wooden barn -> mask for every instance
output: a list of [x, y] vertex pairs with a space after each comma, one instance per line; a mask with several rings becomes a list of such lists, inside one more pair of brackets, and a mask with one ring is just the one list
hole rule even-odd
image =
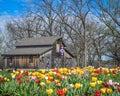
[[4, 56], [4, 67], [7, 68], [34, 68], [38, 69], [47, 68], [53, 68], [66, 67], [70, 67], [74, 66], [74, 57], [67, 49], [63, 41], [61, 36], [50, 36], [52, 37], [47, 37], [25, 38], [16, 43], [16, 48], [7, 52], [1, 55]]

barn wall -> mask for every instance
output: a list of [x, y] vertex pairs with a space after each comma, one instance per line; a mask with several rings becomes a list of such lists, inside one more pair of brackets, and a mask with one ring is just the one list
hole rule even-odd
[[[13, 57], [12, 58], [12, 62], [8, 62], [8, 60], [6, 61], [7, 63], [7, 67], [12, 67], [15, 68], [13, 67], [20, 68], [37, 68], [38, 66], [39, 60], [39, 56], [33, 56], [33, 62], [30, 63], [30, 61], [29, 56], [15, 56]], [[6, 60], [6, 59], [5, 58], [5, 60]]]
[[46, 56], [47, 56], [47, 55], [52, 53], [52, 50], [49, 51], [41, 55], [41, 57]]
[[19, 56], [18, 59], [18, 65], [19, 67], [23, 67], [23, 63], [24, 65], [23, 60], [22, 56]]
[[33, 58], [33, 62], [35, 67], [38, 67], [39, 61], [39, 56], [34, 56]]
[[64, 57], [68, 58], [72, 58], [72, 57], [69, 53], [65, 51], [64, 53]]

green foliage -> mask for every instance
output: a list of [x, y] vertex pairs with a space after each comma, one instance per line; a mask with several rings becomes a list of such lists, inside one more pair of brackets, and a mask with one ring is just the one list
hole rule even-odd
[[[49, 71], [45, 71], [43, 74], [42, 71], [29, 72], [27, 71], [21, 72], [23, 71], [16, 71], [11, 73], [5, 70], [0, 72], [0, 96], [53, 96], [57, 96], [57, 95], [56, 91], [61, 89], [66, 88], [67, 90], [65, 96], [85, 96], [83, 95], [90, 96], [95, 96], [95, 91], [100, 89], [103, 88], [111, 89], [113, 91], [110, 93], [108, 92], [104, 93], [101, 95], [99, 96], [119, 96], [120, 94], [118, 90], [117, 91], [117, 87], [119, 87], [119, 85], [114, 85], [110, 86], [106, 85], [106, 86], [104, 85], [109, 83], [110, 81], [120, 83], [120, 75], [119, 68], [113, 69], [111, 70], [107, 68], [99, 70], [99, 69], [90, 68], [85, 70], [90, 74], [86, 75], [83, 71], [83, 70], [78, 68], [74, 69], [74, 74], [72, 69], [68, 71], [68, 69], [63, 68], [61, 72], [59, 70], [58, 76], [56, 72], [55, 75], [51, 70], [52, 75], [48, 73], [50, 72]], [[52, 89], [53, 91], [54, 92], [50, 95], [49, 95], [46, 93], [46, 89]], [[56, 79], [60, 81], [60, 85], [56, 85], [55, 82]], [[40, 82], [44, 82], [45, 84], [43, 87], [42, 85], [41, 87]], [[95, 84], [95, 85], [93, 88], [90, 84], [91, 82]], [[79, 86], [80, 83], [82, 87], [75, 87], [76, 82], [78, 85], [76, 86]], [[46, 80], [50, 80], [50, 84], [48, 84], [47, 85]], [[100, 84], [98, 84], [97, 81], [100, 80], [103, 82]], [[93, 77], [96, 78], [97, 78], [94, 82], [92, 79]], [[39, 84], [35, 82], [38, 80], [40, 80]], [[44, 76], [48, 77], [47, 79], [41, 77]], [[53, 78], [53, 80], [49, 79], [49, 77], [54, 77]], [[35, 79], [30, 79], [35, 76], [36, 76]], [[3, 82], [1, 78], [5, 78]], [[21, 80], [21, 83], [19, 83], [19, 80]], [[63, 70], [65, 69], [65, 71]], [[62, 74], [62, 78], [61, 76]], [[9, 81], [8, 79], [9, 77]], [[72, 87], [71, 85], [72, 83]], [[84, 76], [85, 75], [87, 76]]]

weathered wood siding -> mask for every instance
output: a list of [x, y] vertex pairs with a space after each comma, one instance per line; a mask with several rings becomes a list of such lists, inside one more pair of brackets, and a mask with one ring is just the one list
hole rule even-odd
[[68, 58], [72, 58], [72, 57], [69, 53], [65, 51], [64, 53], [64, 57]]
[[[61, 56], [60, 49], [60, 48], [65, 47], [64, 42], [63, 44], [62, 39], [59, 39], [52, 45], [52, 49], [48, 51], [43, 53], [44, 54], [39, 54], [39, 57], [38, 55], [34, 56], [28, 55], [30, 56], [13, 56], [12, 62], [9, 62], [9, 59], [7, 63], [9, 68], [9, 66], [16, 68], [14, 67], [19, 68], [41, 68], [39, 69], [46, 68], [54, 68], [58, 67], [56, 68], [65, 67], [72, 67], [73, 65], [72, 66], [73, 62], [73, 57], [68, 51], [64, 50], [64, 54], [62, 55]], [[31, 58], [32, 56], [32, 60]]]
[[7, 62], [8, 67], [12, 67], [21, 68], [37, 68], [38, 66], [39, 60], [39, 56], [33, 56], [33, 62], [30, 62], [29, 56], [14, 56], [16, 57], [12, 57], [12, 62], [7, 61], [9, 62]]

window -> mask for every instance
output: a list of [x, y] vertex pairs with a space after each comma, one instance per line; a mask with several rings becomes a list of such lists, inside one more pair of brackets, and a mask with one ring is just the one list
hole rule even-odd
[[33, 56], [29, 56], [29, 63], [33, 63]]
[[12, 57], [10, 57], [6, 58], [8, 59], [8, 66], [11, 67], [12, 65]]
[[11, 63], [12, 63], [12, 57], [8, 57], [8, 62]]

